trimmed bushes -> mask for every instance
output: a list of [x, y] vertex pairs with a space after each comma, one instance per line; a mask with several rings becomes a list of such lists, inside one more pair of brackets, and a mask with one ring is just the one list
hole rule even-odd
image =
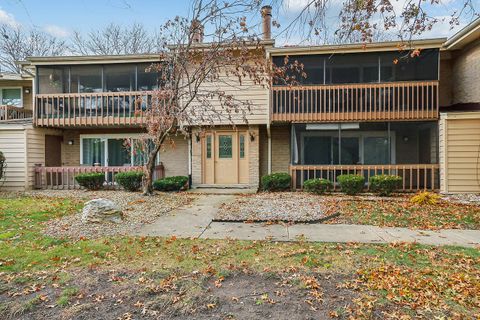
[[179, 191], [188, 188], [187, 184], [189, 179], [187, 176], [171, 176], [173, 177], [168, 177], [154, 181], [153, 186], [155, 190], [164, 191]]
[[272, 174], [263, 176], [261, 180], [261, 185], [263, 190], [266, 191], [285, 191], [290, 190], [291, 182], [291, 176], [287, 173], [274, 173]]
[[6, 164], [6, 159], [3, 153], [3, 152], [0, 151], [0, 181], [4, 176], [4, 175]]
[[323, 194], [331, 191], [333, 187], [333, 183], [330, 181], [326, 179], [314, 178], [316, 179], [310, 179], [305, 181], [304, 184], [304, 190], [311, 193], [319, 194]]
[[376, 193], [381, 196], [388, 196], [396, 190], [399, 189], [402, 183], [402, 178], [398, 176], [394, 175], [377, 175], [370, 178], [370, 190]]
[[337, 179], [340, 185], [342, 192], [343, 192], [349, 195], [354, 195], [359, 193], [363, 190], [365, 182], [365, 178], [363, 176], [351, 174], [348, 174], [344, 175], [338, 175]]
[[117, 183], [121, 185], [125, 190], [133, 192], [138, 190], [141, 188], [142, 184], [142, 180], [144, 173], [140, 171], [131, 171], [127, 172], [121, 172], [115, 175], [115, 179]]
[[87, 189], [88, 190], [98, 190], [102, 188], [105, 180], [105, 173], [85, 173], [75, 176], [75, 179], [79, 185]]

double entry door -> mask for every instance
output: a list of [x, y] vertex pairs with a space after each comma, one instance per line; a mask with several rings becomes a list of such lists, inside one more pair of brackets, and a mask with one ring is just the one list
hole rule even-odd
[[206, 133], [202, 139], [202, 170], [203, 176], [201, 181], [205, 184], [248, 184], [249, 180], [249, 173], [248, 158], [249, 146], [248, 131], [211, 131]]

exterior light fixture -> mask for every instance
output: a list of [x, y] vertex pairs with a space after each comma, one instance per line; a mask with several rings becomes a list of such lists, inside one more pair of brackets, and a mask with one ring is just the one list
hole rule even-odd
[[254, 133], [251, 132], [249, 133], [250, 137], [250, 141], [252, 141], [252, 143], [255, 139], [255, 137]]
[[200, 134], [199, 133], [195, 133], [195, 138], [197, 143], [200, 142]]
[[25, 94], [30, 94], [31, 90], [30, 88], [25, 88], [24, 91]]
[[407, 136], [403, 136], [403, 138], [402, 138], [404, 142], [408, 142], [409, 141], [409, 137]]
[[74, 140], [68, 140], [67, 144], [68, 142], [68, 145], [74, 145]]

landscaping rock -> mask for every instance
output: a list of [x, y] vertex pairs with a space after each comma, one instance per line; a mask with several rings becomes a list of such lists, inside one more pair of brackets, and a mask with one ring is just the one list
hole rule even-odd
[[121, 223], [123, 220], [123, 213], [118, 205], [108, 199], [100, 198], [98, 199], [94, 199], [85, 203], [82, 213], [81, 219], [83, 223], [102, 223], [106, 222]]

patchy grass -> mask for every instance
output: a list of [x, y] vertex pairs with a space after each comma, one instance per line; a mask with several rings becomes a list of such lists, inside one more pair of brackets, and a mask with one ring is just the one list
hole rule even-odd
[[15, 199], [0, 199], [0, 234], [9, 234], [0, 240], [0, 312], [11, 318], [75, 318], [80, 316], [91, 319], [118, 318], [168, 318], [179, 319], [246, 318], [250, 319], [276, 317], [280, 314], [286, 319], [299, 318], [399, 318], [418, 317], [429, 318], [474, 318], [480, 314], [480, 250], [471, 248], [445, 247], [431, 247], [412, 244], [375, 245], [310, 243], [302, 241], [291, 243], [279, 243], [263, 241], [203, 240], [127, 237], [70, 240], [52, 238], [42, 234], [42, 222], [73, 213], [79, 208], [79, 203], [73, 200], [23, 197]]
[[434, 205], [422, 205], [411, 203], [407, 197], [400, 197], [392, 201], [392, 199], [381, 200], [347, 199], [335, 200], [337, 199], [327, 198], [327, 207], [335, 207], [337, 211], [341, 214], [339, 217], [329, 221], [326, 223], [339, 223], [364, 224], [380, 226], [399, 227], [404, 227], [416, 229], [429, 229], [433, 230], [438, 229], [480, 229], [480, 206], [472, 204], [463, 204], [446, 201], [441, 201]]

